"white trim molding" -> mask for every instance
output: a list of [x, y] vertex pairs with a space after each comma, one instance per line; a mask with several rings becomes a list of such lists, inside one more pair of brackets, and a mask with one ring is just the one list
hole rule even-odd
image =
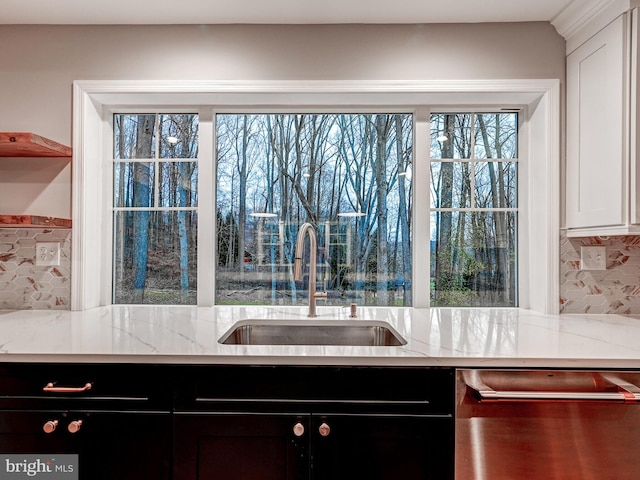
[[567, 55], [577, 48], [589, 38], [599, 31], [620, 15], [640, 5], [640, 0], [574, 0], [561, 11], [551, 22], [558, 32], [567, 42], [566, 51]]
[[[84, 310], [109, 303], [100, 292], [104, 283], [106, 265], [95, 252], [110, 254], [103, 234], [104, 208], [102, 185], [103, 144], [111, 140], [103, 137], [108, 109], [151, 106], [210, 106], [217, 109], [227, 107], [296, 106], [317, 108], [343, 106], [356, 107], [401, 107], [414, 109], [426, 106], [443, 106], [516, 104], [529, 107], [529, 126], [535, 135], [530, 140], [530, 161], [535, 164], [536, 177], [543, 182], [531, 183], [529, 189], [530, 205], [535, 205], [535, 215], [528, 216], [530, 239], [528, 291], [521, 307], [551, 313], [559, 312], [559, 286], [560, 124], [560, 82], [556, 79], [510, 79], [502, 80], [354, 81], [74, 81], [73, 130], [73, 194], [72, 207], [73, 229], [71, 310]], [[414, 275], [428, 271], [428, 257], [414, 258]], [[206, 307], [213, 302], [212, 294], [199, 295], [199, 304]], [[429, 222], [429, 215], [415, 215], [415, 222]], [[415, 231], [425, 231], [423, 225]]]

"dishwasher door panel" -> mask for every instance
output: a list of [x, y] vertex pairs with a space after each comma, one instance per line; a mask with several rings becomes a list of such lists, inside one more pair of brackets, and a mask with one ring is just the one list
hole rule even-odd
[[[496, 377], [493, 371], [481, 378], [491, 385], [483, 392], [484, 383], [471, 381], [460, 371], [458, 375], [458, 402], [456, 421], [456, 480], [510, 480], [514, 479], [541, 480], [621, 480], [637, 478], [640, 471], [640, 404], [633, 391], [639, 376], [626, 373], [620, 375], [581, 373], [590, 377], [584, 381], [559, 372], [509, 372], [517, 377], [511, 383], [508, 377]], [[555, 384], [555, 379], [568, 378], [573, 388]], [[549, 385], [540, 386], [540, 379]]]

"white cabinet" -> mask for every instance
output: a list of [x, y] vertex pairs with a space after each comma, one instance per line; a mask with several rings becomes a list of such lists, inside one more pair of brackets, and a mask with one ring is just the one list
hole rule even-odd
[[633, 10], [620, 16], [567, 56], [567, 212], [566, 219], [568, 236], [640, 234], [639, 210], [636, 205], [637, 190], [635, 142], [637, 73], [636, 68], [637, 49], [632, 40], [637, 43], [637, 11]]

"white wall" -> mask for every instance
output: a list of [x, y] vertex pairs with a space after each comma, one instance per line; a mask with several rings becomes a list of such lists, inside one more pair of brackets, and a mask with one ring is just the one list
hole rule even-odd
[[[71, 146], [72, 81], [77, 80], [189, 79], [196, 80], [385, 80], [558, 78], [565, 84], [565, 41], [549, 23], [521, 23], [517, 24], [264, 26], [239, 25], [163, 26], [0, 26], [0, 131], [31, 131]], [[63, 166], [47, 174], [52, 183], [38, 192], [23, 190], [29, 199], [16, 200], [15, 174], [0, 165], [0, 213], [26, 213], [64, 217], [70, 217], [70, 166]], [[24, 183], [40, 183], [43, 176], [24, 179]], [[5, 211], [12, 208], [29, 208], [29, 211]], [[37, 170], [37, 164], [29, 163], [31, 171]]]

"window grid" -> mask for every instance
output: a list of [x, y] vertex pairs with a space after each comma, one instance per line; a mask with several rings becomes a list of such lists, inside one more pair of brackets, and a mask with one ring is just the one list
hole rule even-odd
[[113, 187], [112, 218], [113, 226], [112, 303], [149, 304], [196, 304], [197, 277], [198, 157], [198, 113], [157, 112], [114, 113]]
[[[517, 194], [518, 156], [518, 125], [517, 112], [457, 112], [431, 113], [430, 183], [432, 197], [430, 203], [431, 272], [430, 297], [432, 306], [517, 306], [517, 231], [518, 213]], [[506, 170], [480, 171], [483, 164], [508, 163]], [[441, 167], [446, 164], [464, 166], [468, 168], [449, 167], [445, 173]], [[495, 121], [489, 128], [479, 115]], [[483, 174], [485, 183], [477, 184]], [[477, 205], [481, 200], [486, 205]]]
[[[519, 161], [518, 155], [508, 158], [477, 158], [475, 153], [476, 151], [476, 135], [471, 133], [469, 150], [471, 154], [469, 158], [430, 158], [431, 164], [438, 163], [450, 163], [459, 164], [466, 163], [470, 165], [469, 179], [471, 192], [475, 192], [476, 184], [476, 165], [483, 162], [508, 162], [517, 164]], [[460, 211], [465, 212], [486, 212], [490, 211], [501, 212], [517, 212], [519, 207], [475, 207], [476, 199], [475, 195], [470, 195], [471, 207], [455, 207], [451, 208], [430, 206], [430, 211], [452, 212], [456, 212]], [[470, 130], [474, 133], [476, 123], [477, 113], [470, 113]], [[459, 113], [446, 113], [452, 115], [456, 115]]]

